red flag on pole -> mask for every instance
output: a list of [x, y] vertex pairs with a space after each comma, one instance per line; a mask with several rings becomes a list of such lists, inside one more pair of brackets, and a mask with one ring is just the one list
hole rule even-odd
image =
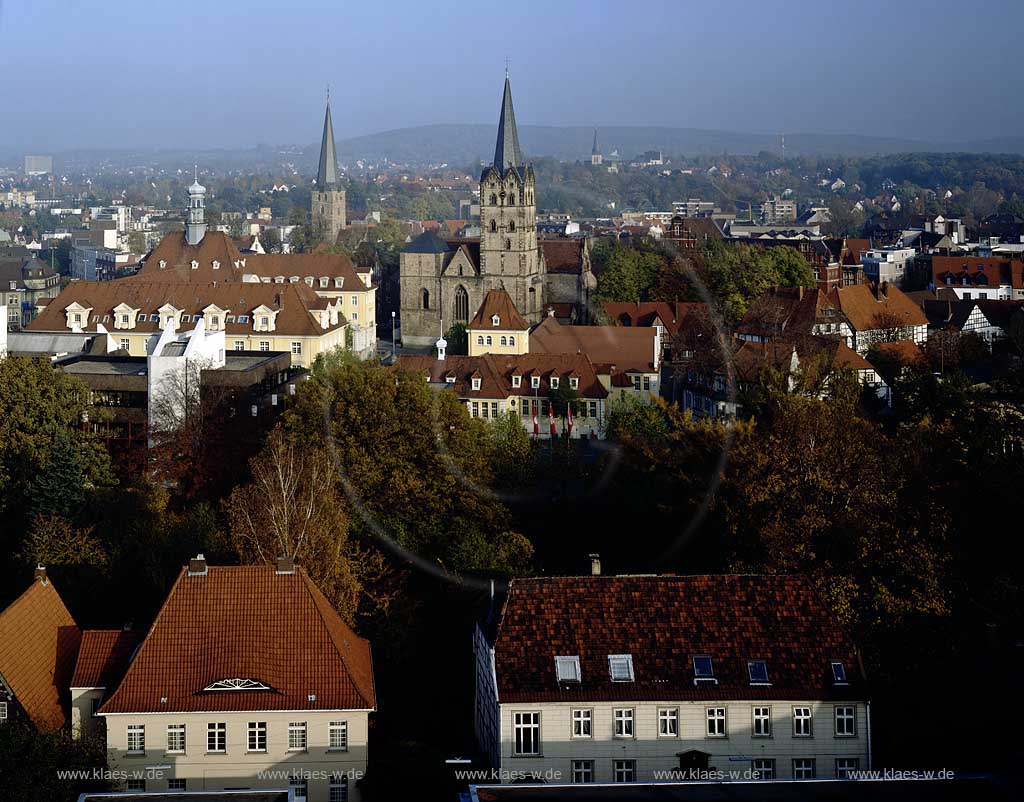
[[539, 434], [539, 423], [538, 419], [537, 406], [535, 401], [533, 409], [533, 433], [536, 438]]
[[567, 412], [568, 432], [570, 436], [573, 428], [574, 423], [572, 410], [570, 402], [567, 408], [568, 414]]
[[556, 437], [557, 435], [555, 420], [553, 413], [553, 404], [549, 404], [549, 412], [550, 434], [552, 438]]

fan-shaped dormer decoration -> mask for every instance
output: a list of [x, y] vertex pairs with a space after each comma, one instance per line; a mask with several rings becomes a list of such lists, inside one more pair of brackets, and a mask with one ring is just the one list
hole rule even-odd
[[244, 690], [271, 690], [270, 687], [261, 681], [249, 678], [230, 678], [216, 681], [205, 687], [203, 691], [221, 691]]

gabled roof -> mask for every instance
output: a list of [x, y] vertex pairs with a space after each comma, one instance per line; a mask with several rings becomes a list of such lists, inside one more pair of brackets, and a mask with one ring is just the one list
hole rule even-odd
[[65, 709], [68, 702], [69, 681], [73, 672], [82, 634], [50, 579], [36, 578], [27, 590], [0, 614], [0, 675], [13, 692], [18, 703], [35, 726], [42, 731], [54, 731], [66, 723]]
[[[853, 285], [835, 288], [832, 292], [837, 296], [839, 309], [845, 316], [855, 331], [866, 331], [879, 328], [880, 318], [891, 316], [899, 321], [904, 326], [927, 325], [927, 319], [920, 307], [897, 288], [891, 285], [880, 287], [865, 285]], [[883, 323], [882, 328], [886, 327], [889, 323]]]
[[[467, 327], [468, 330], [507, 330], [524, 331], [530, 329], [530, 324], [522, 317], [508, 293], [502, 288], [489, 290], [476, 314]], [[495, 315], [498, 319], [497, 325], [492, 322]]]
[[1024, 290], [1024, 262], [1015, 259], [1011, 260], [991, 257], [941, 256], [937, 255], [932, 257], [933, 283], [938, 287], [946, 284], [961, 285], [965, 282], [973, 288], [997, 288], [1001, 286], [1010, 286], [1016, 290]]
[[112, 690], [118, 685], [134, 652], [142, 638], [143, 633], [136, 630], [115, 629], [117, 630], [86, 630], [82, 632], [81, 644], [73, 676], [70, 683], [70, 688], [101, 688]]
[[[495, 638], [494, 653], [499, 703], [562, 701], [727, 699], [854, 699], [863, 694], [855, 646], [832, 618], [806, 577], [772, 575], [758, 576], [716, 575], [712, 576], [587, 576], [512, 580]], [[581, 682], [570, 684], [556, 682], [554, 656], [580, 656]], [[635, 681], [612, 682], [609, 669], [608, 655], [631, 655]], [[710, 656], [716, 683], [694, 682], [693, 656]], [[747, 660], [766, 660], [770, 686], [751, 686]], [[833, 687], [831, 660], [843, 661], [851, 686]]]
[[617, 371], [650, 373], [655, 371], [656, 350], [655, 345], [657, 334], [654, 328], [627, 328], [616, 326], [568, 326], [559, 324], [553, 316], [549, 316], [530, 332], [530, 353], [561, 354], [586, 354], [595, 365], [614, 365]]
[[656, 321], [661, 321], [669, 335], [676, 335], [689, 315], [696, 312], [706, 310], [707, 306], [701, 302], [604, 302], [603, 307], [605, 312], [617, 325], [631, 327], [647, 327], [655, 325]]
[[[349, 629], [300, 565], [291, 574], [278, 574], [274, 566], [208, 566], [206, 574], [194, 575], [183, 569], [116, 691], [101, 708], [101, 713], [151, 712], [374, 709], [376, 705], [369, 643]], [[217, 682], [234, 679], [251, 679], [267, 686], [269, 690], [203, 690]]]
[[[189, 245], [183, 231], [174, 231], [165, 235], [154, 249], [145, 257], [142, 268], [131, 278], [145, 281], [212, 282], [242, 281], [242, 271], [238, 264], [243, 258], [247, 261], [253, 257], [249, 254], [242, 255], [230, 237], [223, 232], [208, 230], [197, 245]], [[194, 260], [199, 264], [194, 270], [191, 265]], [[213, 262], [219, 263], [219, 268], [214, 269]], [[165, 267], [159, 267], [162, 261]]]

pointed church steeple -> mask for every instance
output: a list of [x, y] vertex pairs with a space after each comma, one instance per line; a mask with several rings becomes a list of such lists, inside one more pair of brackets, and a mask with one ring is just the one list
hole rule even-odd
[[317, 178], [317, 187], [321, 190], [332, 188], [337, 184], [338, 180], [337, 160], [330, 106], [330, 97], [328, 88], [327, 101]]
[[598, 143], [597, 128], [594, 129], [593, 138], [592, 155], [599, 153], [598, 147]]
[[503, 172], [512, 167], [521, 167], [524, 163], [520, 148], [507, 67], [506, 73], [503, 98], [499, 122], [494, 161], [494, 165], [499, 171]]

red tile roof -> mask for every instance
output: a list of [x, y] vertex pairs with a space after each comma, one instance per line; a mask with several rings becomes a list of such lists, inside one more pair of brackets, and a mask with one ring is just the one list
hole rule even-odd
[[70, 688], [98, 688], [113, 689], [121, 680], [130, 660], [144, 633], [134, 630], [115, 629], [117, 630], [86, 630], [82, 632], [81, 644], [73, 676], [70, 684]]
[[933, 283], [938, 287], [949, 284], [954, 286], [967, 284], [973, 288], [997, 288], [1002, 285], [1007, 285], [1017, 290], [1024, 290], [1024, 262], [990, 257], [945, 256], [935, 255], [932, 260]]
[[654, 363], [657, 358], [655, 345], [657, 332], [652, 328], [627, 328], [616, 326], [588, 326], [562, 325], [553, 317], [549, 316], [530, 333], [529, 347], [531, 353], [564, 354], [585, 354], [596, 364], [615, 365], [617, 370], [629, 372], [651, 373], [655, 371]]
[[543, 255], [547, 272], [555, 274], [579, 274], [583, 269], [585, 258], [585, 240], [581, 238], [558, 238], [556, 239], [541, 239], [538, 243]]
[[[494, 653], [500, 703], [563, 701], [724, 699], [851, 699], [863, 694], [856, 647], [832, 618], [808, 579], [795, 576], [718, 575], [714, 576], [593, 576], [512, 580], [497, 631]], [[556, 680], [554, 656], [580, 657], [581, 683], [560, 685]], [[632, 655], [635, 682], [611, 682], [608, 655]], [[695, 683], [692, 656], [711, 656], [716, 683]], [[770, 686], [750, 686], [747, 660], [766, 660]], [[830, 663], [833, 659], [843, 661], [851, 687], [833, 687]]]
[[605, 302], [603, 306], [605, 313], [618, 325], [630, 327], [647, 327], [655, 325], [655, 319], [660, 320], [669, 335], [677, 334], [689, 314], [707, 309], [706, 304], [698, 302], [644, 302], [640, 303], [622, 302]]
[[[530, 325], [519, 313], [507, 291], [501, 288], [489, 290], [476, 314], [466, 330], [507, 330], [524, 331], [529, 329]], [[497, 325], [492, 322], [494, 316], [499, 317]]]
[[892, 325], [880, 318], [892, 316], [904, 326], [926, 326], [928, 321], [922, 309], [896, 287], [889, 285], [883, 288], [867, 285], [854, 285], [836, 288], [832, 292], [837, 296], [839, 309], [847, 319], [854, 330], [858, 332], [887, 327]]
[[65, 710], [69, 702], [69, 682], [73, 671], [81, 637], [80, 631], [51, 581], [38, 579], [0, 615], [0, 675], [12, 691], [16, 700], [38, 730], [49, 731], [58, 729], [66, 723]]
[[[117, 690], [102, 707], [100, 713], [187, 711], [325, 710], [374, 709], [376, 704], [369, 643], [353, 633], [300, 566], [291, 574], [277, 574], [274, 566], [208, 567], [206, 575], [191, 575], [183, 569]], [[204, 691], [215, 682], [232, 679], [251, 679], [268, 686], [269, 690]]]

